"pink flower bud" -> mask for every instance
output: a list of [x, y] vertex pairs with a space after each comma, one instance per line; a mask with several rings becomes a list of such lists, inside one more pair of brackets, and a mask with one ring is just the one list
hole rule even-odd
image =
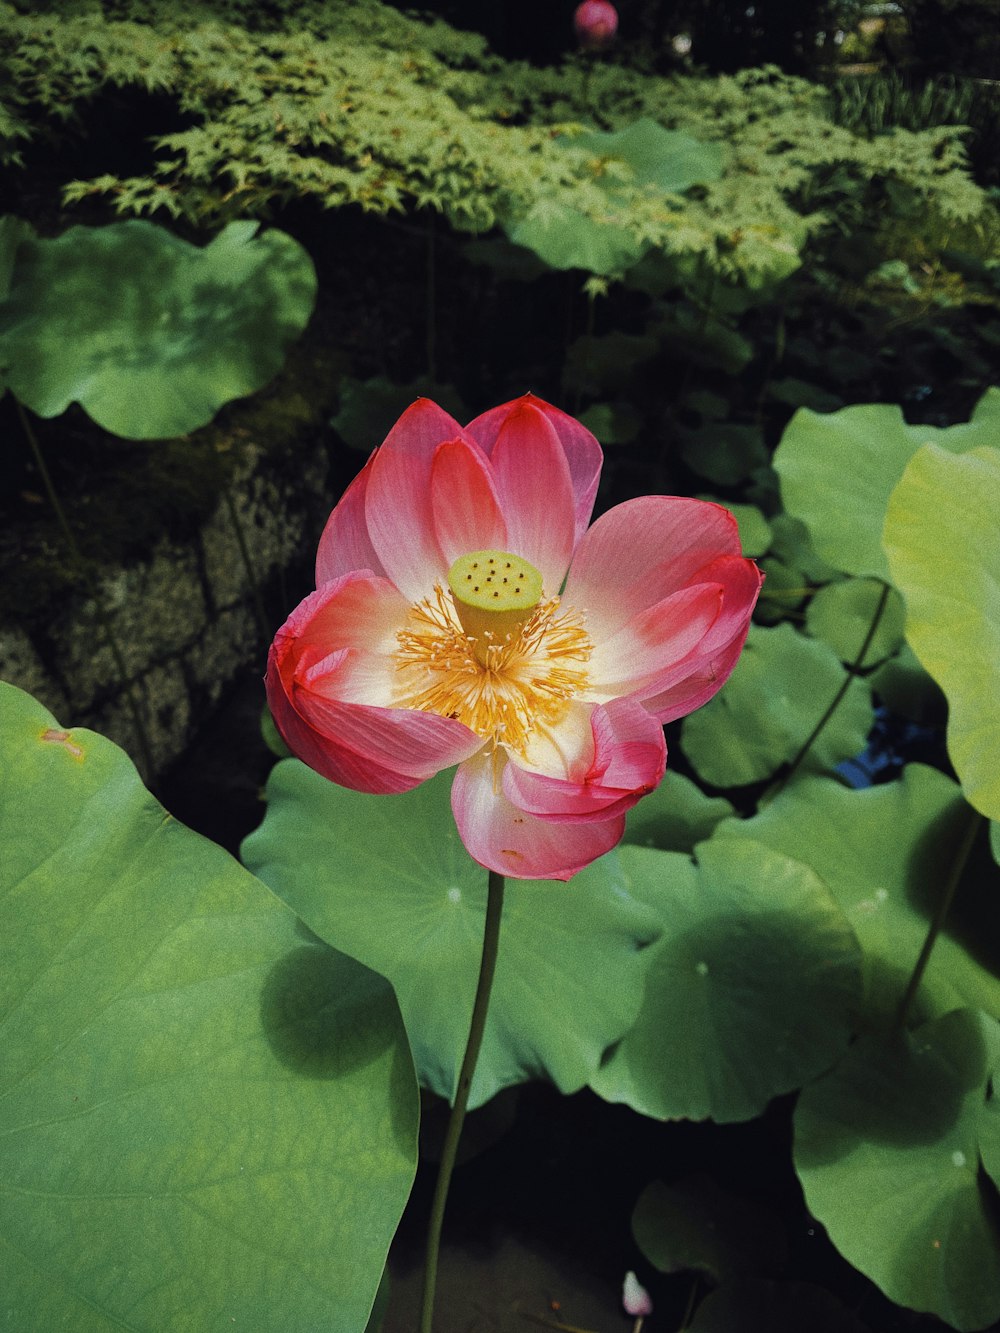
[[629, 1315], [643, 1317], [651, 1314], [653, 1307], [649, 1294], [643, 1286], [639, 1283], [635, 1273], [631, 1270], [626, 1273], [624, 1280], [622, 1302], [624, 1309]]
[[582, 48], [592, 50], [602, 50], [609, 46], [614, 39], [618, 26], [618, 14], [614, 6], [606, 0], [583, 0], [574, 13], [574, 30]]

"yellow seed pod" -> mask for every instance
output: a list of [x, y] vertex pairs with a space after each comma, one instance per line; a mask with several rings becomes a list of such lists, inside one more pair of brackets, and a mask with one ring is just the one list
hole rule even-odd
[[467, 634], [476, 641], [475, 654], [480, 663], [488, 665], [487, 652], [490, 647], [502, 644], [518, 632], [542, 599], [542, 575], [530, 562], [515, 554], [494, 550], [482, 550], [468, 553], [454, 562], [448, 573], [448, 583], [460, 621]]

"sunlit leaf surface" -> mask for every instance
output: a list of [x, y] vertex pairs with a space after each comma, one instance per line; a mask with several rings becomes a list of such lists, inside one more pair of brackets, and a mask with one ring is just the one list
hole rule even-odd
[[[893, 579], [906, 597], [906, 636], [919, 660], [944, 691], [949, 703], [948, 752], [969, 801], [988, 818], [1000, 819], [1000, 520], [1000, 448], [978, 448], [957, 457], [931, 443], [915, 454], [889, 502], [884, 539]], [[1000, 419], [996, 420], [994, 440], [1000, 444]]]
[[[389, 977], [396, 989], [422, 1084], [451, 1099], [468, 1031], [481, 954], [488, 874], [470, 859], [458, 836], [448, 799], [452, 773], [444, 773], [411, 792], [395, 796], [371, 796], [339, 788], [292, 759], [277, 765], [268, 784], [268, 816], [242, 847], [245, 862], [325, 940]], [[469, 1103], [479, 1105], [503, 1087], [534, 1077], [547, 1076], [564, 1092], [579, 1089], [596, 1067], [604, 1050], [628, 1028], [638, 1012], [646, 966], [646, 944], [659, 933], [656, 915], [630, 895], [613, 852], [565, 883], [511, 880], [507, 883], [498, 962], [483, 1045]]]
[[24, 238], [17, 250], [8, 293], [0, 302], [0, 363], [6, 367], [6, 383], [15, 396], [43, 418], [57, 416], [76, 400], [100, 427], [129, 439], [167, 438], [185, 434], [207, 424], [224, 403], [259, 390], [280, 371], [289, 343], [301, 333], [312, 311], [316, 288], [315, 269], [306, 251], [288, 235], [274, 228], [257, 237], [257, 222], [232, 222], [205, 247], [197, 247], [148, 221], [132, 220], [95, 228], [74, 226], [55, 239]]
[[136, 1330], [153, 1333], [227, 1328], [362, 1333], [416, 1166], [416, 1084], [396, 1003], [385, 980], [309, 936], [285, 907], [222, 850], [173, 821], [143, 787], [129, 759], [110, 742], [87, 730], [64, 731], [29, 695], [0, 684], [0, 949], [0, 1267], [3, 1273], [1, 1307], [11, 1330]]

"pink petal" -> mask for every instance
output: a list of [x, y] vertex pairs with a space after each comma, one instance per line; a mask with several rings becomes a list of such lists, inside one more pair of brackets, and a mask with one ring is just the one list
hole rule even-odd
[[444, 579], [449, 567], [437, 543], [431, 499], [431, 473], [436, 448], [444, 441], [462, 437], [461, 427], [445, 412], [427, 399], [419, 399], [401, 416], [371, 461], [365, 501], [365, 513], [369, 537], [384, 570], [404, 595], [414, 602], [430, 593], [435, 583]]
[[373, 460], [374, 452], [360, 473], [355, 477], [329, 516], [319, 543], [316, 562], [316, 578], [317, 586], [351, 571], [367, 569], [377, 574], [385, 573], [369, 537], [365, 512], [365, 498]]
[[269, 654], [266, 682], [269, 705], [279, 731], [293, 752], [327, 778], [357, 790], [382, 793], [403, 791], [476, 752], [483, 741], [459, 722], [432, 714], [391, 707], [395, 634], [409, 605], [389, 581], [364, 573], [353, 573], [327, 583], [304, 600], [277, 634]]
[[565, 451], [546, 415], [530, 402], [516, 403], [502, 424], [490, 457], [498, 495], [507, 524], [509, 549], [529, 560], [542, 574], [545, 593], [550, 596], [558, 592], [572, 557], [575, 521], [572, 482]]
[[567, 606], [587, 610], [589, 632], [597, 640], [605, 640], [640, 611], [655, 604], [694, 581], [693, 576], [718, 555], [740, 555], [738, 528], [732, 515], [720, 505], [681, 497], [648, 496], [624, 502], [598, 518], [582, 539], [574, 555], [563, 599]]
[[563, 448], [569, 468], [574, 502], [574, 544], [580, 540], [589, 522], [599, 482], [603, 458], [601, 448], [594, 435], [572, 417], [530, 393], [479, 416], [466, 427], [466, 431], [491, 457], [503, 423], [515, 408], [529, 404], [542, 413], [553, 428]]
[[548, 821], [562, 823], [601, 820], [624, 813], [661, 781], [666, 767], [666, 749], [661, 725], [638, 703], [623, 698], [594, 709], [591, 718], [593, 737], [593, 758], [589, 769], [579, 782], [523, 769], [513, 757], [503, 772], [503, 793], [522, 811]]
[[719, 583], [710, 582], [683, 589], [640, 611], [615, 633], [604, 639], [596, 639], [588, 668], [587, 695], [592, 698], [609, 699], [625, 695], [643, 697], [643, 692], [656, 692], [661, 680], [672, 672], [700, 647], [719, 616], [724, 600], [724, 590]]
[[474, 443], [458, 439], [440, 443], [434, 455], [431, 477], [431, 498], [437, 541], [448, 567], [459, 557], [472, 551], [488, 549], [506, 550], [508, 537], [489, 462], [481, 449]]
[[722, 687], [734, 668], [744, 644], [763, 576], [751, 560], [723, 557], [705, 567], [704, 573], [720, 582], [724, 590], [723, 610], [698, 648], [672, 677], [666, 674], [656, 683], [655, 692], [643, 693], [643, 704], [664, 724], [683, 716], [704, 704]]
[[460, 836], [471, 856], [481, 865], [512, 878], [566, 880], [617, 844], [625, 830], [624, 814], [598, 821], [561, 823], [540, 819], [515, 807], [502, 792], [502, 774], [494, 787], [494, 757], [485, 750], [460, 765], [452, 787], [452, 808]]

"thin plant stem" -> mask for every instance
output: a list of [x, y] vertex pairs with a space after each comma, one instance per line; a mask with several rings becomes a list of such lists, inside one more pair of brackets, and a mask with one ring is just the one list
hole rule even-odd
[[967, 822], [950, 869], [949, 875], [931, 921], [922, 947], [895, 1015], [893, 1031], [901, 1031], [921, 983], [935, 943], [944, 925], [984, 816], [969, 807]]
[[155, 772], [149, 738], [128, 672], [124, 657], [109, 614], [70, 525], [56, 490], [38, 440], [22, 404], [15, 399], [17, 413], [30, 447], [45, 490], [74, 562], [94, 604], [97, 616], [120, 678], [122, 687], [132, 718], [138, 746], [146, 771], [147, 785], [152, 786]]
[[229, 487], [223, 488], [223, 498], [233, 527], [241, 557], [247, 575], [258, 632], [261, 642], [267, 643], [270, 636], [268, 620], [263, 603], [262, 597], [249, 552], [244, 529]]
[[488, 894], [480, 970], [466, 1047], [459, 1075], [455, 1098], [447, 1128], [429, 1220], [420, 1326], [420, 1333], [431, 1333], [441, 1232], [448, 1192], [466, 1111], [470, 1089], [483, 1037], [498, 950], [504, 891], [504, 876], [489, 870]]
[[788, 768], [772, 790], [772, 796], [781, 791], [798, 769], [809, 751], [835, 712], [855, 677], [861, 669], [867, 652], [876, 632], [885, 608], [890, 590], [890, 584], [883, 584], [882, 591], [867, 632], [854, 661], [848, 666], [844, 679], [831, 702], [791, 762]]

